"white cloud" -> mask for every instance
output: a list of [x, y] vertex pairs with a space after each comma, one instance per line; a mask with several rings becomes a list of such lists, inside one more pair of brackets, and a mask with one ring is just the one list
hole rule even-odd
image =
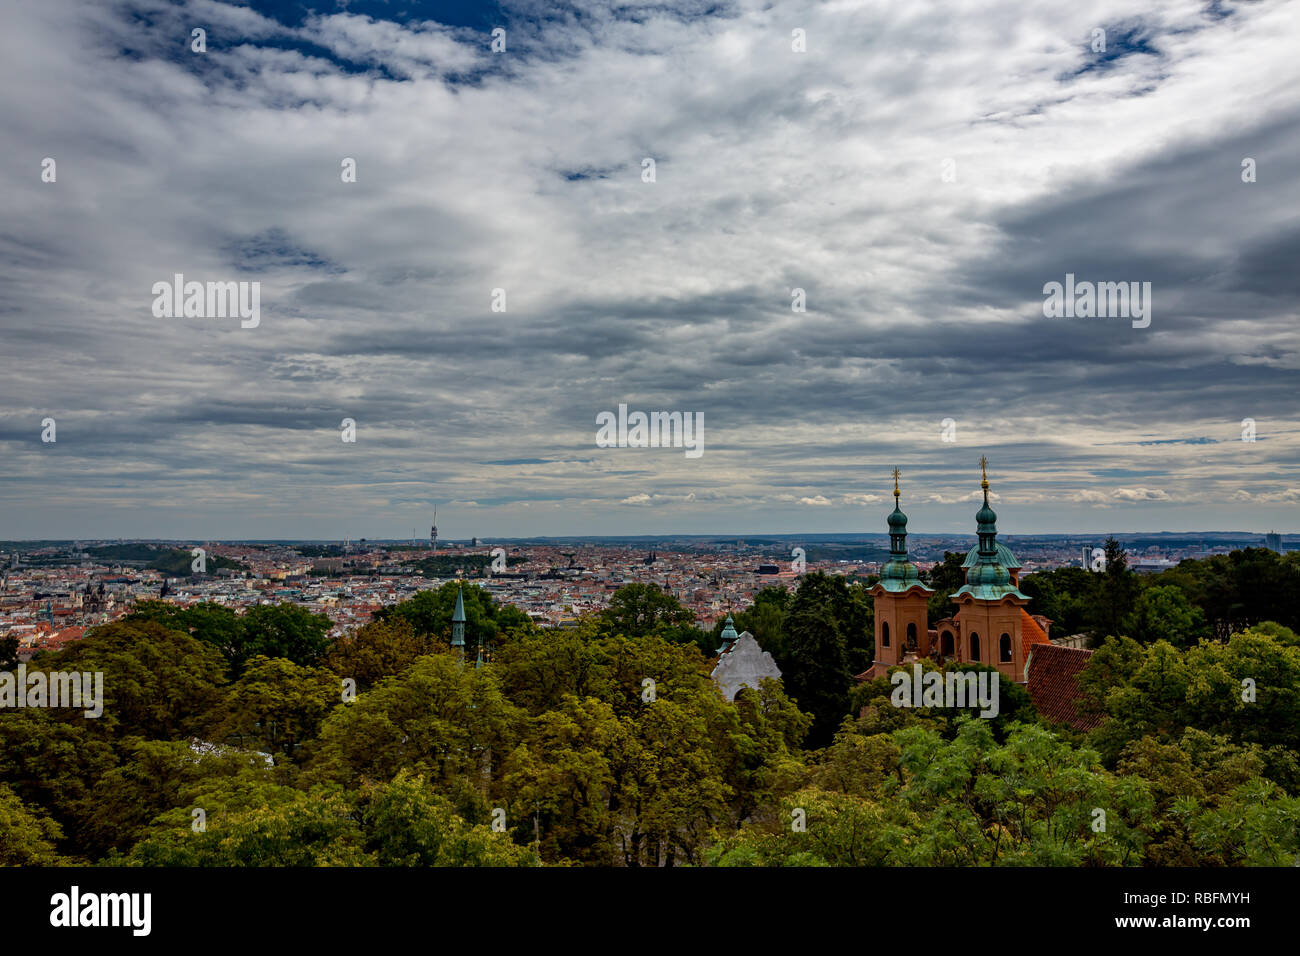
[[[1027, 511], [999, 517], [1053, 531], [1087, 517], [1090, 505], [1212, 503], [1216, 522], [1284, 521], [1300, 424], [1292, 211], [1300, 201], [1299, 24], [1287, 4], [1264, 0], [1215, 21], [1201, 4], [1102, 0], [1100, 7], [989, 0], [958, 6], [739, 1], [720, 13], [618, 17], [619, 7], [594, 5], [584, 21], [518, 22], [506, 56], [490, 55], [486, 33], [336, 13], [287, 27], [238, 4], [130, 2], [15, 4], [0, 39], [3, 194], [0, 431], [8, 477], [0, 493], [14, 535], [328, 535], [342, 509], [375, 537], [423, 524], [434, 500], [464, 502], [482, 534], [657, 530], [717, 524], [764, 531], [818, 516], [872, 526], [868, 506], [888, 503], [889, 469], [899, 462], [926, 521], [966, 526], [979, 492], [975, 459], [989, 451], [995, 487]], [[1039, 289], [1069, 269], [1098, 278], [1154, 280], [1157, 312], [1147, 335], [1121, 324], [1045, 324]], [[617, 404], [705, 413], [705, 456], [689, 461], [676, 449], [595, 450], [593, 414]], [[261, 280], [263, 324], [151, 317], [150, 285], [179, 271], [192, 278]], [[1084, 72], [1092, 26], [1139, 23], [1159, 56], [1129, 55]], [[1112, 444], [1144, 436], [1233, 438], [1253, 408], [1262, 441], [1229, 446]], [[612, 527], [622, 504], [652, 504], [643, 527]], [[180, 40], [199, 21], [209, 27], [209, 53], [191, 55]], [[45, 413], [59, 418], [57, 449], [33, 441]], [[808, 53], [789, 52], [790, 23], [808, 30]], [[337, 441], [342, 416], [359, 421], [355, 447]], [[1259, 183], [1240, 182], [1241, 156], [1260, 160]], [[58, 159], [58, 183], [40, 182], [39, 158]], [[956, 418], [958, 444], [939, 442], [941, 419]], [[357, 159], [358, 182], [340, 182], [342, 158]], [[790, 312], [794, 286], [807, 290], [808, 313]], [[640, 181], [642, 157], [657, 159], [657, 182]], [[507, 312], [489, 311], [492, 289], [507, 289]], [[939, 180], [943, 159], [955, 159], [957, 182]]]
[[886, 500], [884, 496], [873, 494], [848, 494], [843, 496], [844, 503], [848, 505], [863, 506], [878, 503]]

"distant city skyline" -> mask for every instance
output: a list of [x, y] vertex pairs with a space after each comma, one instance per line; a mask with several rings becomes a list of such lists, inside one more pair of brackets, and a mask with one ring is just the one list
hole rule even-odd
[[[1002, 534], [1260, 530], [1292, 534], [1300, 525], [1300, 20], [1289, 3], [1151, 5], [1133, 0], [1091, 5], [983, 0], [940, 10], [911, 4], [673, 0], [649, 8], [593, 2], [579, 15], [542, 13], [534, 3], [324, 2], [316, 15], [294, 2], [56, 1], [10, 4], [0, 42], [0, 194], [6, 213], [0, 244], [0, 539], [330, 540], [427, 532], [437, 504], [440, 540], [623, 533], [747, 535], [883, 531], [897, 465], [913, 534], [972, 534], [984, 454]], [[643, 447], [597, 434], [619, 406], [682, 417], [703, 430], [699, 446]], [[1050, 284], [1067, 290], [1136, 282], [1144, 318], [1047, 317]], [[230, 287], [257, 315], [186, 306], [173, 277]]]
[[[496, 543], [568, 541], [577, 540], [595, 542], [662, 541], [666, 539], [693, 540], [723, 544], [731, 540], [747, 543], [746, 539], [832, 540], [843, 541], [859, 538], [888, 541], [888, 532], [818, 532], [721, 531], [717, 532], [683, 532], [565, 535], [439, 537], [439, 550], [448, 547], [485, 549]], [[0, 544], [44, 542], [66, 544], [97, 542], [178, 542], [207, 541], [218, 544], [254, 543], [259, 544], [340, 544], [346, 542], [358, 549], [362, 542], [375, 546], [410, 546], [411, 538], [364, 535], [357, 537], [348, 535], [322, 538], [216, 537], [193, 536], [183, 537], [116, 536], [108, 537], [0, 539]], [[1204, 536], [1215, 538], [1258, 538], [1262, 541], [1275, 535], [1285, 543], [1287, 538], [1300, 537], [1300, 531], [1263, 532], [1246, 529], [1216, 530], [1198, 529], [1182, 531], [1125, 531], [1112, 529], [1107, 531], [1062, 530], [1030, 533], [998, 533], [1001, 539], [1065, 539], [1078, 537], [1095, 538], [1099, 535], [1112, 535], [1121, 540], [1131, 537], [1168, 537], [1181, 540]], [[909, 531], [909, 540], [916, 542], [926, 539], [977, 538], [974, 531]], [[433, 550], [431, 545], [416, 538], [416, 549]]]

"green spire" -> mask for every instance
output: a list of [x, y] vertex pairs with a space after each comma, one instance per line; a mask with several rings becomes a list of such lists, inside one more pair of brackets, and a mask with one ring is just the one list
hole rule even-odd
[[997, 546], [996, 542], [997, 530], [996, 523], [997, 515], [990, 506], [988, 501], [989, 485], [987, 478], [987, 458], [982, 456], [980, 462], [982, 474], [983, 505], [976, 515], [977, 523], [977, 533], [979, 540], [979, 555], [984, 556], [993, 556], [997, 554]]
[[901, 473], [896, 466], [893, 470], [895, 506], [894, 511], [889, 515], [887, 520], [890, 536], [890, 549], [891, 561], [907, 561], [906, 537], [907, 533], [907, 516], [901, 510], [899, 502], [901, 493], [898, 484]]
[[462, 590], [458, 586], [458, 593], [452, 619], [452, 626], [453, 634], [451, 645], [461, 650], [462, 654], [465, 645], [464, 634], [466, 618], [463, 602]]
[[893, 468], [895, 509], [887, 518], [890, 537], [890, 553], [889, 560], [882, 569], [879, 584], [888, 592], [905, 592], [917, 586], [926, 592], [931, 590], [921, 582], [918, 569], [908, 559], [908, 552], [906, 543], [907, 533], [907, 516], [901, 510], [899, 500], [901, 493], [899, 486], [900, 471], [897, 467]]
[[728, 614], [722, 631], [720, 637], [722, 643], [718, 649], [718, 653], [724, 652], [738, 639], [738, 635], [734, 627], [732, 616]]
[[996, 514], [988, 502], [987, 458], [981, 457], [983, 504], [976, 515], [979, 544], [968, 555], [962, 567], [966, 569], [965, 584], [952, 597], [957, 598], [966, 594], [981, 600], [998, 601], [1008, 596], [1030, 600], [1012, 584], [1010, 566], [1019, 566], [1010, 550], [997, 542]]

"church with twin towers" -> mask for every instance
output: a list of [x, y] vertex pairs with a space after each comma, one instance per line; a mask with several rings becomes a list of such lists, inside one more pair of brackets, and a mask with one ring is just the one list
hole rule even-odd
[[907, 516], [900, 508], [899, 469], [893, 469], [895, 508], [887, 519], [890, 538], [890, 553], [879, 580], [872, 588], [875, 623], [875, 654], [873, 666], [858, 677], [867, 680], [886, 675], [888, 669], [926, 657], [935, 663], [981, 663], [995, 668], [1004, 678], [1024, 684], [1029, 656], [1036, 645], [1048, 645], [1049, 620], [1026, 612], [1030, 599], [1017, 588], [1021, 565], [1009, 548], [997, 541], [997, 516], [988, 501], [987, 459], [981, 457], [983, 504], [976, 515], [978, 543], [969, 551], [963, 564], [965, 584], [951, 596], [956, 610], [930, 627], [927, 612], [928, 599], [935, 591], [922, 582], [918, 569], [909, 559], [907, 544]]

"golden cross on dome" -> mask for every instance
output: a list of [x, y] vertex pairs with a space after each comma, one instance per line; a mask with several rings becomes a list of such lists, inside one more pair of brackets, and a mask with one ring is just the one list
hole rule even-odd
[[899, 486], [898, 482], [901, 475], [899, 468], [895, 467], [892, 473], [895, 485], [894, 494], [896, 498], [900, 495]]
[[987, 476], [987, 460], [986, 456], [981, 456], [980, 462], [982, 477], [982, 487], [986, 488], [988, 487]]

